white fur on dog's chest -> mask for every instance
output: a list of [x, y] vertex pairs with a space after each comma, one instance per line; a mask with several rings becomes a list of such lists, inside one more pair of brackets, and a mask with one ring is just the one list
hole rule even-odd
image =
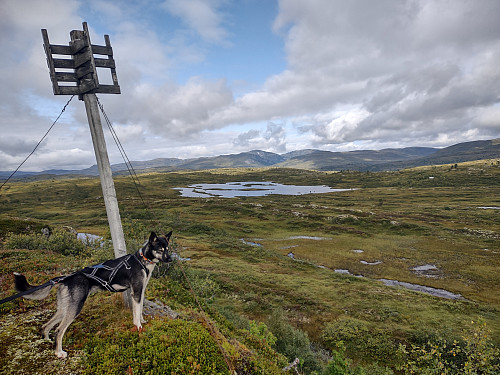
[[147, 270], [148, 269], [150, 275], [152, 273], [154, 269], [156, 264], [154, 263], [150, 263], [146, 265]]

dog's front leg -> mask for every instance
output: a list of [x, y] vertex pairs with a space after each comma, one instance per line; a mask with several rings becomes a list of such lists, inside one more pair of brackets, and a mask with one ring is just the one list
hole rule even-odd
[[141, 315], [142, 309], [141, 305], [142, 303], [142, 288], [134, 288], [134, 286], [131, 290], [132, 304], [133, 322], [139, 332], [142, 328]]
[[141, 305], [140, 301], [138, 301], [133, 296], [132, 301], [132, 302], [133, 322], [139, 332], [142, 330], [141, 313]]
[[140, 317], [141, 323], [146, 323], [146, 320], [144, 319], [143, 312], [145, 297], [145, 291], [151, 277], [152, 273], [152, 271], [151, 271], [148, 276], [147, 276], [142, 290], [140, 304]]

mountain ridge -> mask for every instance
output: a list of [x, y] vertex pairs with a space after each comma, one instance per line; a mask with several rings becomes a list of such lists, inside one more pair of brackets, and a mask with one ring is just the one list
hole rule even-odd
[[[187, 159], [171, 158], [157, 158], [146, 161], [131, 161], [134, 170], [174, 171], [179, 170], [201, 170], [223, 168], [255, 168], [272, 166], [283, 168], [312, 169], [324, 171], [350, 170], [365, 171], [388, 171], [420, 166], [431, 165], [450, 164], [485, 159], [500, 158], [500, 138], [498, 139], [473, 141], [460, 143], [443, 148], [418, 147], [390, 148], [379, 150], [358, 150], [342, 152], [336, 152], [313, 149], [298, 150], [280, 154], [259, 150], [254, 150], [240, 153]], [[19, 178], [43, 175], [71, 175], [94, 176], [98, 175], [97, 165], [81, 170], [48, 170], [40, 172], [18, 172], [15, 177]], [[125, 163], [111, 165], [113, 173], [122, 173], [128, 169]], [[13, 172], [0, 171], [0, 179], [6, 179]]]

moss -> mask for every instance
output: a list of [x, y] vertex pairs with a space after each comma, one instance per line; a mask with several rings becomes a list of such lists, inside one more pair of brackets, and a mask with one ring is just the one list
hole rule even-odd
[[1, 373], [5, 375], [24, 374], [28, 375], [45, 374], [50, 374], [57, 375], [81, 373], [85, 367], [85, 355], [80, 351], [74, 351], [68, 359], [64, 361], [57, 359], [54, 354], [53, 345], [50, 341], [42, 339], [39, 333], [41, 322], [48, 320], [50, 317], [50, 311], [41, 311], [38, 309], [32, 309], [23, 313], [15, 312], [11, 314], [2, 314], [0, 321], [0, 365]]

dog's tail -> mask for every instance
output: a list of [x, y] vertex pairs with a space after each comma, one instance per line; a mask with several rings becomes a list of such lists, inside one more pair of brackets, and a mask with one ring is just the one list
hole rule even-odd
[[0, 299], [0, 304], [5, 303], [17, 298], [23, 297], [29, 299], [40, 300], [46, 298], [54, 285], [63, 280], [66, 276], [55, 277], [57, 278], [52, 279], [45, 283], [38, 286], [33, 286], [28, 283], [25, 276], [21, 274], [14, 272], [15, 280], [15, 285], [16, 289], [19, 293], [1, 300]]
[[15, 286], [16, 290], [22, 294], [21, 296], [28, 299], [41, 300], [47, 297], [50, 292], [52, 288], [57, 282], [59, 278], [53, 279], [41, 285], [37, 286], [30, 285], [27, 281], [26, 277], [20, 273], [14, 272], [15, 280]]

